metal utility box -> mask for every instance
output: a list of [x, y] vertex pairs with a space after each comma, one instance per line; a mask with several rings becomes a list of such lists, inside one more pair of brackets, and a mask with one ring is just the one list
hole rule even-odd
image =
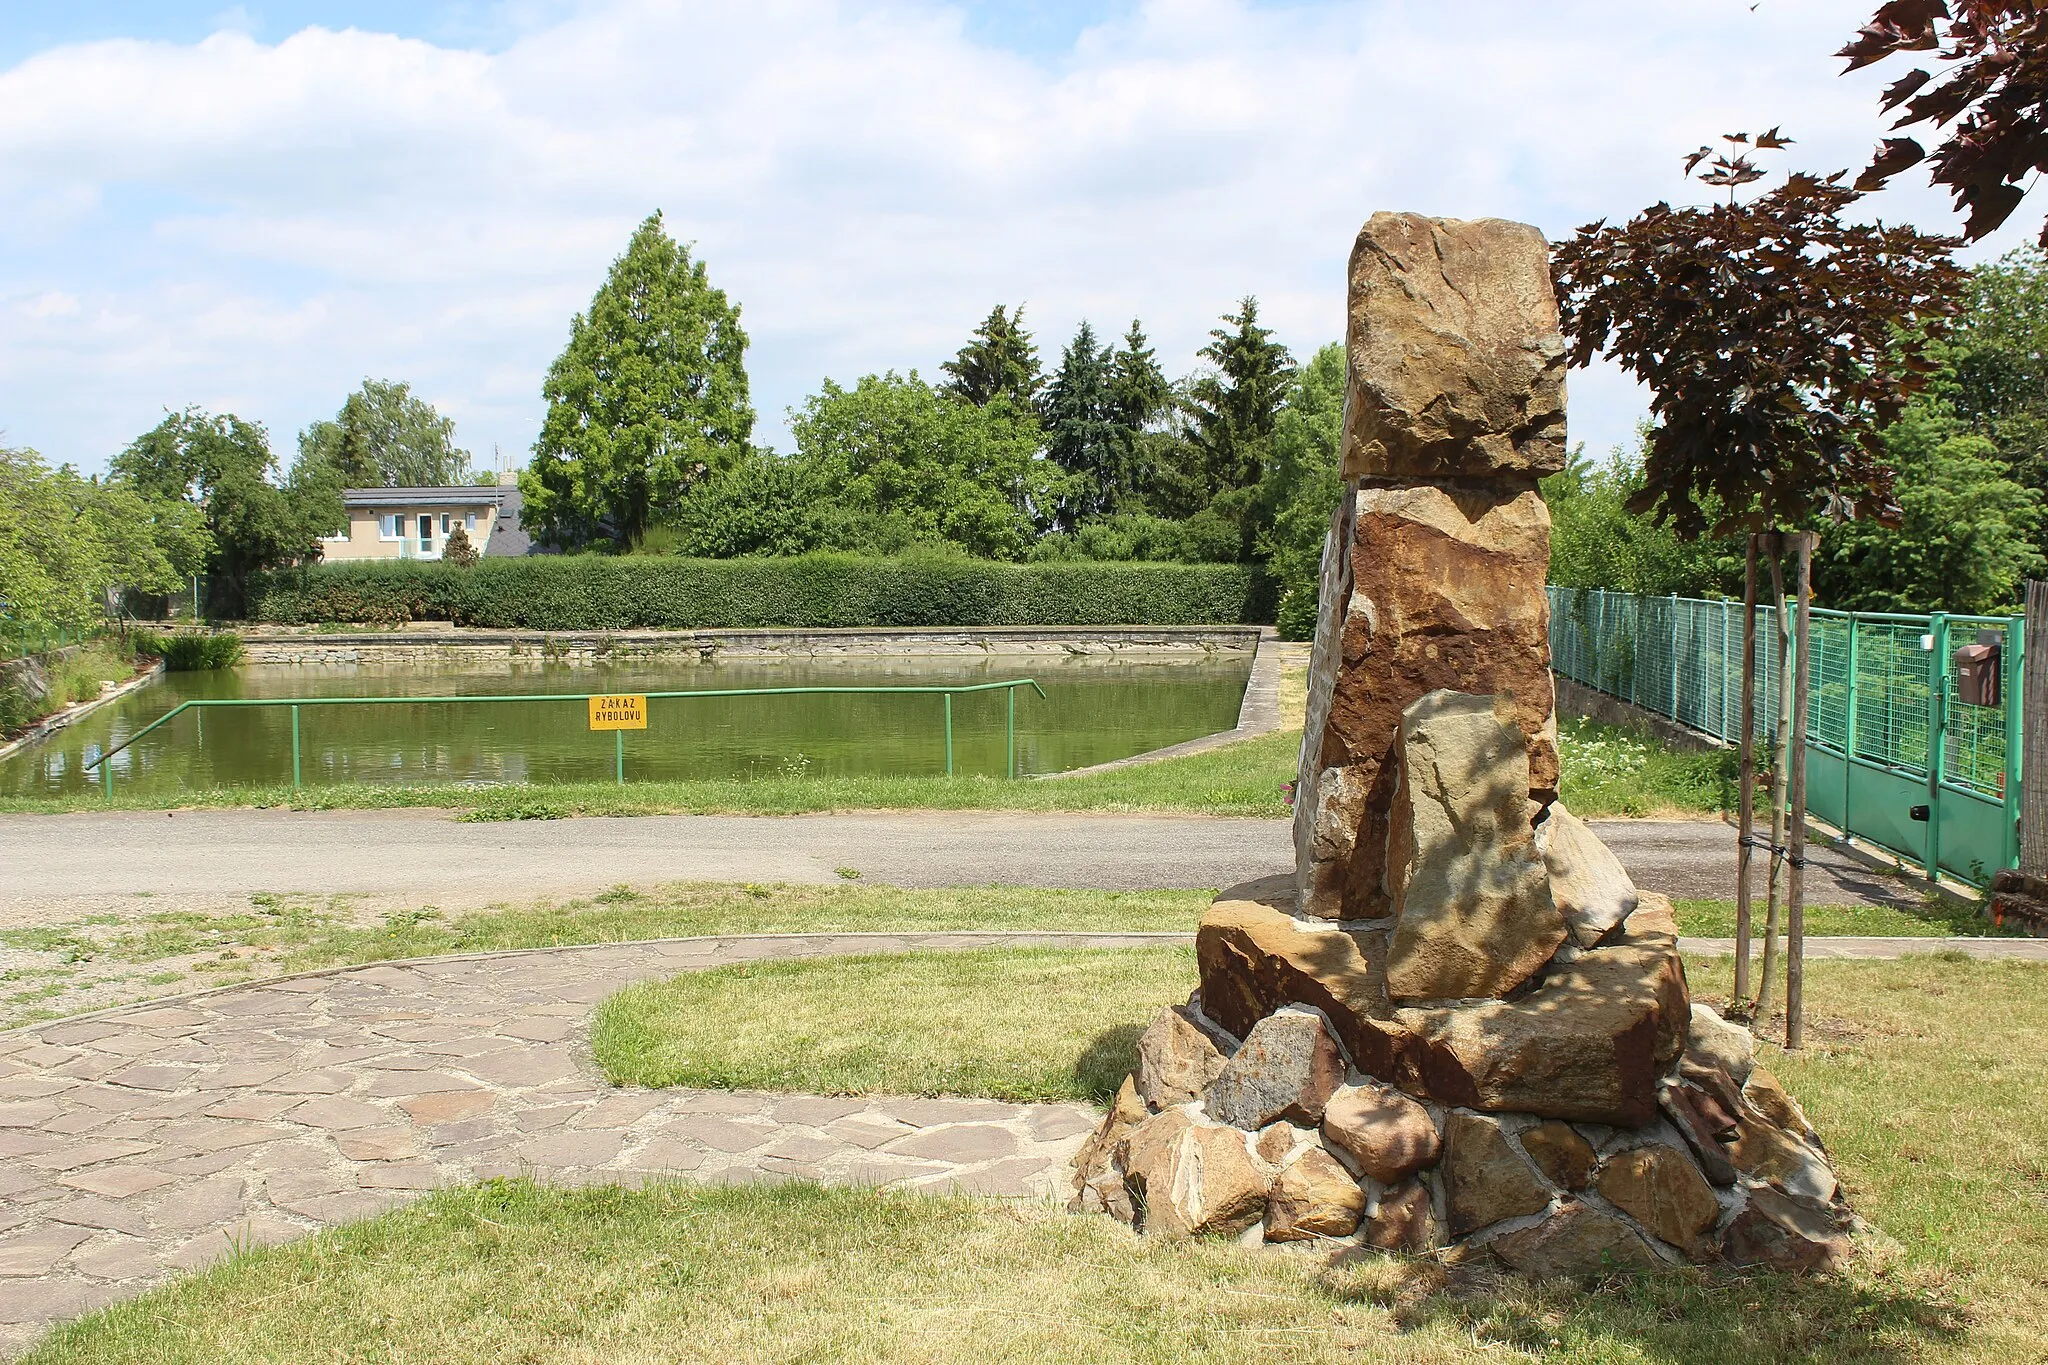
[[1958, 648], [1953, 655], [1954, 675], [1956, 680], [1957, 700], [1963, 704], [1990, 707], [2002, 706], [2002, 643], [1984, 638], [1987, 632], [1976, 643]]

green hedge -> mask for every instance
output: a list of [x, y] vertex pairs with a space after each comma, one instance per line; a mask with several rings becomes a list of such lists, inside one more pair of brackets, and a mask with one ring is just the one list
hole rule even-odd
[[437, 562], [399, 561], [318, 565], [267, 576], [251, 591], [251, 619], [278, 624], [329, 622], [392, 625], [420, 619], [480, 627], [567, 630], [898, 626], [1167, 625], [1271, 622], [1272, 592], [1262, 573], [1243, 565], [1101, 562], [1015, 564], [953, 559], [881, 559], [821, 554], [779, 559], [700, 560], [659, 557], [547, 556], [486, 560], [466, 569]]

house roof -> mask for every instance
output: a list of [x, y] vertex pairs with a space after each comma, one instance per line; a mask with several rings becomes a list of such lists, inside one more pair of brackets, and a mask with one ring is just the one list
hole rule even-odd
[[484, 549], [485, 555], [493, 557], [517, 557], [541, 552], [531, 541], [521, 522], [523, 499], [520, 490], [515, 486], [500, 488], [499, 511]]
[[434, 506], [466, 507], [503, 506], [508, 492], [516, 499], [516, 491], [490, 485], [456, 485], [428, 487], [389, 487], [344, 489], [342, 495], [343, 504], [347, 508]]

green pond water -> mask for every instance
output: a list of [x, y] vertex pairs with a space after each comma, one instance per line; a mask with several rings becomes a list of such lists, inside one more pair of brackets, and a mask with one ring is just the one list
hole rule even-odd
[[[1128, 756], [1234, 726], [1250, 665], [1249, 655], [1172, 661], [883, 659], [704, 663], [691, 659], [590, 666], [511, 662], [487, 669], [447, 666], [272, 665], [170, 675], [0, 764], [0, 794], [54, 796], [100, 785], [82, 765], [187, 699], [307, 697], [533, 695], [832, 686], [948, 686], [1036, 678], [1046, 695], [1019, 690], [1015, 707], [1019, 774], [1061, 771]], [[936, 774], [945, 772], [943, 700], [937, 695], [802, 695], [649, 700], [648, 729], [625, 733], [626, 779], [761, 778], [796, 771], [813, 775]], [[614, 736], [589, 731], [584, 701], [301, 707], [301, 765], [305, 783], [469, 783], [613, 781]], [[291, 710], [281, 707], [195, 708], [112, 758], [116, 790], [168, 796], [180, 790], [282, 784], [291, 781]], [[1001, 776], [1006, 770], [1004, 693], [998, 691], [953, 697], [955, 771]]]

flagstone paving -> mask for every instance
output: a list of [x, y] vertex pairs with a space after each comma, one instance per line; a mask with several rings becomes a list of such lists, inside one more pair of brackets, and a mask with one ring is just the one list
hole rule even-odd
[[1095, 1117], [1085, 1105], [620, 1089], [602, 1080], [587, 1050], [587, 1022], [598, 1001], [631, 981], [746, 960], [1023, 944], [1113, 948], [1170, 940], [1172, 935], [934, 933], [749, 936], [539, 950], [355, 967], [123, 1008], [0, 1034], [0, 1351], [18, 1352], [48, 1326], [213, 1261], [234, 1246], [273, 1244], [392, 1208], [437, 1187], [521, 1172], [561, 1182], [625, 1182], [672, 1175], [715, 1183], [793, 1179], [1030, 1197], [1049, 1197]]

